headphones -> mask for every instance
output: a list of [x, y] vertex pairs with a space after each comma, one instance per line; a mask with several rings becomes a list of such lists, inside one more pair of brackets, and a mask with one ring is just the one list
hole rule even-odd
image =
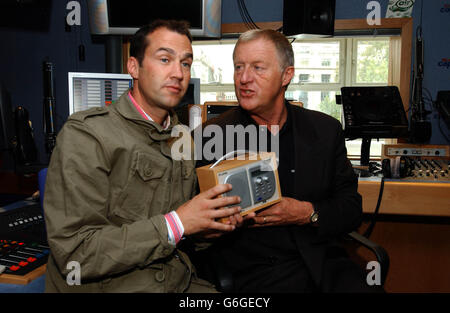
[[403, 156], [399, 156], [394, 158], [387, 158], [382, 160], [382, 173], [385, 178], [404, 178], [410, 176], [412, 172], [413, 166], [411, 160], [407, 157]]

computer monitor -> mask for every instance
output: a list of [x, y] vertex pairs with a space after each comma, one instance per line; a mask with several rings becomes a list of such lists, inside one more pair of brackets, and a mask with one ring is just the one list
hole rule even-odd
[[88, 109], [94, 107], [107, 106], [120, 97], [122, 93], [132, 86], [133, 82], [132, 77], [128, 74], [98, 73], [72, 72], [68, 72], [69, 96], [69, 114]]
[[361, 165], [369, 165], [370, 143], [372, 138], [376, 139], [381, 138], [407, 138], [409, 134], [408, 131], [408, 123], [399, 90], [396, 86], [376, 86], [374, 87], [341, 87], [341, 99], [343, 107], [343, 113], [344, 117], [343, 122], [345, 137], [351, 139], [362, 138], [361, 155]]
[[[116, 100], [129, 88], [133, 86], [133, 78], [128, 74], [92, 73], [78, 72], [68, 72], [69, 94], [69, 113], [71, 114], [94, 107], [107, 106]], [[196, 104], [200, 104], [200, 78], [191, 78], [186, 93], [175, 110], [181, 123], [189, 126], [189, 115], [188, 111], [189, 105]]]

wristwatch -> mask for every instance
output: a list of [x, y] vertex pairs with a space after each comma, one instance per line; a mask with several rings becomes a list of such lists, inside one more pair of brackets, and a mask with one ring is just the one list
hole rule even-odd
[[311, 215], [310, 218], [310, 222], [312, 225], [316, 225], [318, 222], [319, 215], [318, 211], [314, 209], [314, 210]]

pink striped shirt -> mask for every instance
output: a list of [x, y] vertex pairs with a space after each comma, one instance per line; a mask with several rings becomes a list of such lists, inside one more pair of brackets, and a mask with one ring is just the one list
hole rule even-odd
[[[136, 101], [132, 95], [130, 90], [128, 94], [128, 95], [130, 99], [134, 106], [143, 118], [151, 121], [154, 122], [154, 121], [149, 114], [146, 113]], [[170, 123], [170, 115], [167, 115], [167, 117], [162, 126], [163, 126], [164, 129], [167, 129], [169, 127]]]

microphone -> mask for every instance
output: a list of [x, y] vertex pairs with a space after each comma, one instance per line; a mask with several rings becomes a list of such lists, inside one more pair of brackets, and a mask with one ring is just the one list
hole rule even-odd
[[54, 116], [53, 112], [55, 104], [54, 92], [53, 69], [53, 63], [44, 60], [43, 65], [43, 80], [44, 90], [43, 113], [43, 124], [45, 139], [45, 147], [47, 154], [51, 155], [51, 154], [56, 143], [56, 134], [54, 124]]
[[413, 103], [410, 129], [411, 139], [414, 142], [427, 142], [431, 137], [432, 128], [430, 122], [426, 120], [426, 116], [431, 112], [425, 110], [425, 107], [422, 90], [423, 92], [424, 62], [424, 44], [421, 27], [419, 27], [416, 32], [415, 53], [415, 76], [414, 80], [412, 105]]

